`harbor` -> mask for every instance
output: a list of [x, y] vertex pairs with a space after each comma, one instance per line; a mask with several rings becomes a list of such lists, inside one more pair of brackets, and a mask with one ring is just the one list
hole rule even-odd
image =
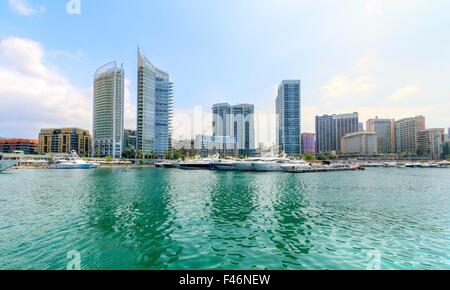
[[5, 227], [0, 227], [0, 241], [2, 246], [1, 269], [65, 269], [68, 262], [67, 254], [70, 250], [80, 252], [82, 270], [108, 269], [157, 270], [221, 270], [346, 269], [365, 270], [370, 262], [373, 252], [380, 256], [380, 269], [450, 269], [448, 254], [450, 230], [448, 223], [450, 219], [450, 169], [370, 168], [362, 172], [353, 171], [306, 174], [290, 174], [275, 172], [163, 169], [138, 167], [112, 169], [102, 168], [83, 170], [9, 170], [0, 174], [2, 193], [0, 211]]

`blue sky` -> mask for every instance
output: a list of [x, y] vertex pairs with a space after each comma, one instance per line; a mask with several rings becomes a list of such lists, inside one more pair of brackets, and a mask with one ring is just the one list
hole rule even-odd
[[[81, 0], [81, 14], [69, 15], [66, 10], [67, 0], [3, 0], [0, 5], [0, 99], [3, 104], [0, 108], [0, 136], [21, 137], [36, 137], [41, 127], [68, 126], [91, 128], [92, 76], [97, 67], [112, 60], [123, 62], [128, 81], [126, 117], [127, 127], [134, 127], [136, 95], [136, 49], [138, 44], [146, 56], [157, 66], [169, 72], [175, 87], [175, 136], [186, 137], [209, 129], [209, 108], [214, 102], [255, 103], [257, 111], [257, 142], [272, 143], [273, 139], [273, 116], [276, 87], [283, 79], [301, 79], [303, 86], [303, 131], [314, 131], [314, 114], [359, 112], [363, 120], [377, 116], [399, 118], [421, 114], [426, 115], [428, 127], [447, 127], [450, 123], [450, 19], [447, 14], [450, 9], [450, 1], [376, 0], [309, 1], [291, 0], [191, 0], [166, 1]], [[195, 122], [194, 109], [205, 114]]]

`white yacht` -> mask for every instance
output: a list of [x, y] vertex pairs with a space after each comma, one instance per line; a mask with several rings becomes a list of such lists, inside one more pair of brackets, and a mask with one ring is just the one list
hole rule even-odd
[[210, 169], [213, 169], [227, 171], [236, 170], [235, 165], [236, 167], [237, 161], [229, 160], [217, 160], [219, 161], [212, 162], [210, 165]]
[[52, 169], [87, 169], [96, 168], [97, 166], [93, 164], [88, 163], [80, 158], [74, 150], [72, 150], [67, 159], [58, 159], [51, 164], [49, 168]]
[[270, 158], [262, 158], [258, 161], [252, 163], [252, 167], [255, 171], [270, 172], [274, 172], [281, 171], [283, 170], [282, 165], [286, 164], [290, 162], [290, 160], [283, 158], [272, 158], [268, 157]]
[[310, 171], [314, 168], [312, 166], [305, 161], [303, 160], [294, 160], [282, 165], [281, 166], [281, 167], [283, 171], [288, 172], [305, 172]]
[[260, 158], [249, 158], [241, 161], [237, 161], [234, 167], [235, 167], [235, 170], [240, 171], [255, 171], [255, 170], [252, 164], [260, 160]]

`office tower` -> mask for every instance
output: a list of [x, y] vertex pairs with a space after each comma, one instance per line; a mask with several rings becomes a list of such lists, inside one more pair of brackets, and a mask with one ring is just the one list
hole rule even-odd
[[316, 153], [321, 154], [319, 153], [341, 152], [341, 138], [345, 135], [350, 133], [359, 132], [359, 120], [358, 113], [352, 113], [350, 114], [330, 115], [316, 116]]
[[[212, 126], [214, 141], [215, 143], [219, 142], [221, 137], [223, 140], [221, 149], [225, 154], [251, 156], [256, 155], [254, 121], [254, 106], [250, 104], [240, 104], [232, 106], [228, 103], [214, 104], [212, 110], [213, 123]], [[235, 139], [235, 148], [229, 148], [229, 144], [233, 144], [228, 138], [230, 137]], [[232, 153], [234, 149], [236, 152]]]
[[428, 130], [419, 131], [417, 135], [417, 148], [418, 146], [417, 152], [419, 156], [423, 156], [428, 157], [432, 159], [439, 159], [443, 157], [444, 151], [444, 141], [445, 129], [426, 129]]
[[111, 62], [99, 68], [96, 72], [94, 78], [94, 98], [93, 137], [94, 155], [97, 157], [106, 157], [110, 156], [121, 159], [123, 151], [124, 117], [124, 72], [123, 67], [118, 67], [116, 62]]
[[374, 119], [367, 120], [366, 127], [367, 132], [375, 132], [377, 135], [377, 150], [379, 154], [386, 154], [395, 153], [396, 149], [395, 142], [395, 120], [391, 119], [380, 119], [377, 117]]
[[301, 142], [302, 154], [315, 154], [316, 146], [316, 135], [313, 133], [302, 133], [301, 136]]
[[38, 146], [38, 153], [42, 155], [54, 153], [56, 154], [61, 153], [65, 153], [70, 154], [74, 149], [80, 157], [92, 157], [92, 138], [88, 130], [86, 130], [75, 128], [65, 128], [57, 129], [51, 128], [53, 129], [42, 129], [39, 135]]
[[395, 122], [396, 149], [396, 153], [400, 153], [411, 154], [416, 155], [418, 149], [417, 138], [418, 132], [425, 130], [425, 117], [421, 116], [417, 116], [415, 117], [407, 118], [399, 120]]
[[33, 139], [29, 139], [9, 138], [0, 138], [0, 153], [7, 153], [22, 152], [25, 154], [36, 154], [38, 150], [38, 141]]
[[285, 80], [279, 85], [278, 94], [276, 101], [277, 127], [276, 129], [277, 133], [277, 144], [281, 152], [288, 154], [301, 154], [301, 142], [300, 138], [301, 132], [301, 80]]
[[372, 155], [377, 154], [377, 136], [375, 132], [363, 132], [359, 131], [361, 132], [357, 132], [344, 135], [341, 140], [341, 149], [342, 153], [346, 154], [365, 155]]
[[143, 156], [153, 155], [154, 157], [163, 158], [171, 148], [173, 108], [173, 83], [170, 83], [169, 74], [153, 66], [152, 63], [143, 56], [138, 49], [138, 80], [137, 103], [137, 150], [140, 150]]

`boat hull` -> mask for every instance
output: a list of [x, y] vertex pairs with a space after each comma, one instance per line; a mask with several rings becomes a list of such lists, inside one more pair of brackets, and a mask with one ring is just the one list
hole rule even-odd
[[48, 167], [51, 169], [93, 169], [97, 167], [95, 165], [87, 164], [78, 164], [76, 165], [56, 165]]
[[0, 160], [0, 172], [4, 171], [8, 169], [17, 165], [18, 163], [18, 161], [12, 160]]

